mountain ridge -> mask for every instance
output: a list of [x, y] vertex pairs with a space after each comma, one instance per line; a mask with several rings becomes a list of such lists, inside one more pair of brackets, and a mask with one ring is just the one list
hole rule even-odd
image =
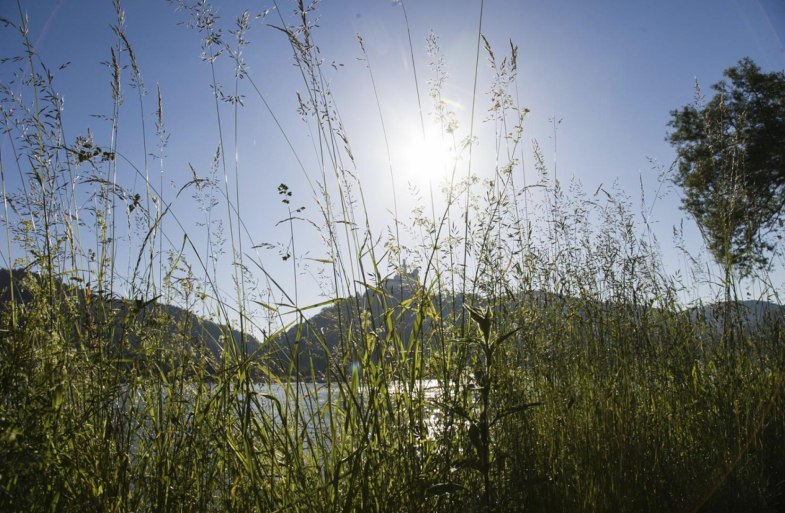
[[[54, 279], [55, 291], [60, 300], [59, 308], [66, 310], [63, 314], [71, 314], [74, 322], [72, 328], [77, 337], [86, 339], [91, 336], [91, 331], [99, 330], [115, 344], [126, 343], [128, 347], [126, 356], [134, 356], [142, 342], [146, 330], [156, 330], [168, 343], [183, 342], [191, 345], [198, 355], [203, 348], [217, 362], [228, 341], [224, 339], [229, 335], [237, 350], [244, 350], [246, 354], [251, 354], [261, 346], [261, 342], [252, 335], [198, 316], [189, 310], [172, 304], [158, 302], [158, 298], [148, 299], [133, 299], [118, 297], [107, 297], [102, 291], [94, 292], [87, 286], [65, 283], [59, 279]], [[7, 311], [12, 299], [21, 308], [34, 301], [36, 292], [45, 286], [43, 277], [36, 273], [20, 269], [0, 269], [0, 310]]]

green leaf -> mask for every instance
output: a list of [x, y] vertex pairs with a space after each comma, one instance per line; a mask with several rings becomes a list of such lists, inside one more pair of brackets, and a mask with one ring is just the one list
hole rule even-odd
[[436, 496], [443, 495], [449, 493], [453, 493], [466, 490], [466, 488], [456, 483], [437, 483], [430, 486], [426, 489], [426, 495], [432, 496]]
[[469, 312], [471, 317], [478, 325], [483, 335], [484, 341], [487, 343], [490, 337], [491, 323], [493, 318], [493, 314], [489, 307], [482, 310], [477, 309], [464, 303], [464, 308]]
[[263, 307], [268, 310], [273, 312], [277, 312], [279, 310], [278, 309], [270, 305], [260, 301], [252, 300], [252, 302], [258, 305]]
[[370, 290], [383, 295], [384, 291], [377, 287], [362, 281], [356, 280], [355, 279], [355, 283], [359, 284], [365, 287]]
[[293, 310], [286, 313], [291, 313], [300, 312], [316, 308], [320, 308], [326, 306], [338, 303], [345, 300], [345, 298], [334, 298], [332, 299], [302, 307], [295, 307], [291, 305], [286, 305], [293, 308]]

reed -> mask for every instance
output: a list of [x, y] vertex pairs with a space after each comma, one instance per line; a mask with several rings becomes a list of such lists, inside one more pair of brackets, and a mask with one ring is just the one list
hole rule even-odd
[[[266, 19], [288, 42], [303, 81], [299, 113], [316, 145], [315, 156], [290, 146], [310, 184], [329, 277], [329, 296], [321, 303], [303, 306], [300, 300], [299, 191], [279, 186], [289, 234], [281, 254], [292, 262], [293, 291], [279, 287], [245, 224], [250, 207], [240, 205], [241, 165], [226, 157], [238, 154], [239, 84], [256, 93], [242, 102], [256, 102], [277, 117], [241, 59], [252, 18], [241, 13], [228, 39], [207, 2], [176, 2], [203, 41], [201, 50], [213, 80], [218, 144], [208, 174], [187, 179], [173, 196], [151, 177], [151, 159], [118, 153], [124, 88], [137, 89], [141, 118], [146, 117], [144, 84], [118, 0], [109, 72], [114, 101], [109, 134], [67, 135], [51, 71], [36, 57], [23, 14], [3, 29], [18, 31], [22, 50], [24, 73], [16, 83], [0, 84], [4, 145], [12, 154], [3, 157], [4, 263], [21, 271], [4, 273], [0, 319], [0, 511], [58, 511], [779, 511], [785, 504], [785, 344], [780, 312], [754, 327], [740, 315], [717, 319], [679, 301], [687, 282], [666, 272], [655, 238], [622, 191], [598, 189], [593, 195], [553, 180], [536, 144], [537, 182], [527, 184], [522, 174], [523, 132], [528, 111], [516, 102], [517, 47], [500, 57], [477, 28], [478, 56], [487, 59], [492, 77], [487, 109], [497, 161], [490, 179], [482, 180], [453, 164], [440, 211], [423, 206], [401, 220], [397, 209], [387, 231], [373, 225], [352, 149], [319, 52], [313, 7], [298, 1], [296, 19], [284, 18], [279, 7]], [[441, 97], [447, 75], [435, 35], [427, 41], [432, 66], [427, 84], [444, 137], [459, 155], [469, 156], [475, 127], [461, 128]], [[162, 156], [168, 139], [163, 113], [166, 99], [159, 91], [152, 135], [142, 122], [142, 141], [154, 136]], [[207, 342], [207, 328], [166, 304], [217, 318], [225, 327], [219, 339]], [[176, 205], [193, 200], [204, 217], [199, 234], [178, 218]], [[136, 188], [126, 188], [116, 176], [119, 164], [137, 171]], [[219, 256], [232, 262], [230, 293], [220, 281]], [[382, 104], [363, 43], [371, 93]], [[6, 190], [6, 175], [19, 173], [21, 190]], [[406, 265], [420, 269], [417, 279], [390, 281], [391, 276], [408, 277]], [[327, 331], [309, 316], [318, 310], [331, 322]], [[232, 63], [230, 80], [221, 80], [223, 58]], [[133, 247], [124, 267], [119, 243]], [[221, 81], [235, 85], [231, 96], [220, 92]]]

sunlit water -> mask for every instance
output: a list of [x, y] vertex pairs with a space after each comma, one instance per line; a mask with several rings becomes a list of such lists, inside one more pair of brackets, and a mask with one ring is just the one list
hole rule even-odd
[[[347, 394], [346, 387], [342, 388], [335, 384], [329, 385], [322, 383], [300, 383], [299, 388], [293, 383], [280, 384], [274, 383], [267, 383], [254, 385], [254, 392], [257, 396], [258, 404], [264, 407], [265, 413], [276, 423], [281, 423], [281, 415], [288, 416], [304, 424], [312, 434], [321, 420], [323, 429], [327, 425], [333, 412], [351, 407], [362, 409], [366, 407], [371, 393], [366, 387], [359, 387], [351, 394]], [[408, 384], [396, 382], [389, 385], [388, 391], [392, 397], [400, 400], [406, 395], [416, 396], [422, 394], [420, 398], [423, 402], [423, 421], [428, 432], [433, 433], [438, 426], [441, 415], [436, 403], [440, 385], [437, 380], [426, 379], [415, 382], [413, 390]], [[347, 406], [346, 402], [353, 403]]]
[[[252, 386], [252, 397], [246, 397], [246, 392], [233, 390], [233, 402], [244, 403], [249, 398], [252, 414], [262, 416], [272, 429], [287, 427], [300, 429], [304, 428], [310, 436], [318, 437], [320, 433], [328, 432], [332, 416], [342, 418], [350, 408], [363, 415], [368, 406], [371, 390], [363, 386], [353, 387], [322, 383], [259, 383]], [[440, 428], [441, 411], [438, 406], [438, 397], [441, 386], [438, 380], [418, 380], [413, 385], [396, 382], [390, 384], [387, 391], [395, 404], [408, 398], [413, 399], [423, 409], [418, 414], [428, 436], [433, 436]], [[216, 385], [209, 385], [206, 390], [193, 384], [181, 390], [182, 395], [172, 401], [185, 401], [191, 403], [198, 401], [203, 404], [218, 400], [222, 390]], [[127, 411], [133, 402], [136, 412], [145, 411], [154, 413], [147, 407], [150, 390], [135, 389], [133, 399], [126, 388], [114, 403], [118, 409]], [[160, 390], [160, 406], [165, 409], [170, 395], [169, 390], [162, 386]], [[154, 431], [149, 417], [140, 427], [146, 431], [145, 426]], [[179, 409], [185, 415], [190, 415], [190, 408]]]

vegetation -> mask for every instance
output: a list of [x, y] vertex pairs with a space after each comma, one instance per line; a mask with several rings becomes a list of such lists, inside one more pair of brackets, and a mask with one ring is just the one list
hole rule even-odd
[[[143, 80], [124, 30], [120, 5], [109, 69], [115, 106], [109, 135], [87, 134], [67, 143], [52, 74], [36, 58], [23, 17], [5, 29], [19, 31], [23, 46], [19, 82], [0, 85], [3, 129], [13, 153], [14, 170], [24, 179], [22, 191], [3, 191], [7, 260], [15, 247], [24, 250], [11, 264], [30, 273], [11, 273], [0, 320], [0, 511], [598, 511], [781, 511], [785, 504], [785, 333], [779, 308], [756, 324], [726, 308], [687, 308], [678, 301], [683, 282], [665, 273], [653, 235], [636, 221], [627, 198], [618, 191], [589, 194], [546, 181], [547, 169], [535, 145], [543, 195], [521, 186], [519, 156], [526, 110], [515, 103], [516, 49], [501, 59], [485, 44], [493, 77], [487, 121], [498, 127], [498, 165], [488, 181], [453, 174], [443, 212], [394, 220], [385, 240], [372, 231], [349, 143], [322, 74], [329, 72], [314, 40], [313, 9], [299, 3], [297, 20], [276, 20], [304, 77], [301, 113], [323, 145], [313, 186], [331, 281], [330, 296], [313, 308], [302, 307], [272, 279], [247, 234], [236, 196], [224, 184], [226, 142], [221, 140], [209, 177], [193, 176], [172, 199], [140, 167], [137, 189], [125, 189], [116, 178], [118, 161], [131, 162], [116, 150], [122, 86], [136, 88], [142, 106]], [[234, 26], [235, 42], [225, 42], [207, 2], [179, 2], [203, 37], [205, 65], [233, 58], [237, 81], [253, 81], [236, 52], [251, 21], [244, 13]], [[191, 324], [173, 322], [154, 308], [146, 315], [129, 314], [121, 295], [142, 311], [155, 302], [208, 313], [225, 325], [220, 353], [194, 349]], [[445, 75], [435, 36], [428, 45], [432, 63], [431, 96], [445, 131], [460, 149], [459, 128], [440, 97]], [[179, 222], [172, 203], [185, 200], [189, 191], [204, 210], [207, 250]], [[215, 263], [222, 247], [214, 221], [226, 207], [224, 238], [234, 269], [235, 298], [219, 292]], [[281, 192], [293, 236], [283, 257], [297, 261], [290, 190], [282, 183]], [[248, 282], [256, 275], [286, 303], [252, 295]], [[217, 111], [236, 115], [241, 102], [221, 94], [215, 82]], [[330, 345], [321, 326], [304, 315], [321, 308], [330, 316]], [[154, 131], [162, 148], [167, 142], [160, 94]], [[124, 270], [117, 244], [121, 239], [134, 249]], [[398, 233], [411, 226], [417, 244], [404, 246]], [[282, 367], [272, 346], [295, 352]], [[244, 340], [251, 333], [262, 334], [258, 350]], [[417, 267], [417, 280], [394, 281]]]
[[670, 142], [676, 147], [678, 158], [678, 171], [674, 181], [686, 192], [682, 204], [702, 228], [709, 248], [718, 262], [748, 272], [753, 267], [767, 265], [767, 256], [774, 248], [773, 237], [780, 231], [785, 200], [785, 72], [763, 73], [753, 61], [747, 58], [723, 72], [730, 82], [721, 81], [711, 87], [717, 93], [706, 104], [699, 96], [695, 104], [672, 111]]

